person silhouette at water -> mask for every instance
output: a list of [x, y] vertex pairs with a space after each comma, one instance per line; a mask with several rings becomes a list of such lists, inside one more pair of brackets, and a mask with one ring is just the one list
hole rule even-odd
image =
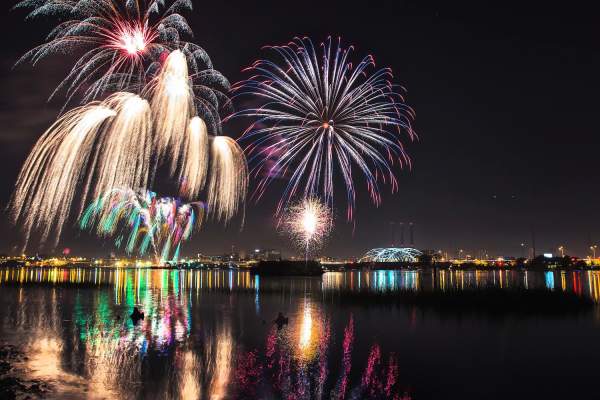
[[135, 325], [138, 321], [145, 319], [144, 318], [144, 313], [140, 311], [137, 307], [134, 307], [132, 314], [131, 313], [130, 317]]
[[278, 314], [277, 318], [274, 321], [274, 322], [277, 326], [278, 330], [281, 330], [283, 326], [288, 324], [288, 318], [283, 315], [281, 311]]

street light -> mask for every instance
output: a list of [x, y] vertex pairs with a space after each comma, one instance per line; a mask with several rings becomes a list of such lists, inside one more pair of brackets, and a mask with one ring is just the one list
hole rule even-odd
[[590, 245], [590, 250], [591, 250], [593, 254], [593, 257], [595, 260], [596, 256], [596, 250], [597, 246], [596, 245], [592, 245], [591, 247]]
[[560, 250], [561, 256], [562, 257], [564, 257], [564, 245], [563, 247], [562, 245], [558, 247], [559, 252]]

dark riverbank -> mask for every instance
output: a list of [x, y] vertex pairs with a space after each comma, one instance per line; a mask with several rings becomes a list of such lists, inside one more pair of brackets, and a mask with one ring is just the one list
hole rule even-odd
[[324, 272], [324, 271], [320, 263], [316, 261], [298, 261], [284, 260], [282, 261], [262, 261], [250, 268], [250, 273], [265, 276], [321, 276]]
[[29, 380], [21, 378], [26, 375], [17, 365], [27, 360], [27, 357], [15, 346], [7, 344], [0, 344], [0, 399], [6, 400], [19, 399], [41, 399], [46, 398], [51, 391], [51, 386], [40, 380]]
[[405, 290], [375, 292], [371, 291], [355, 291], [343, 290], [326, 292], [325, 300], [368, 307], [374, 305], [397, 306], [409, 306], [432, 311], [442, 314], [475, 314], [493, 317], [504, 316], [557, 316], [567, 314], [587, 313], [594, 309], [595, 304], [591, 299], [574, 294], [542, 289], [515, 289], [481, 288], [482, 289], [421, 291]]

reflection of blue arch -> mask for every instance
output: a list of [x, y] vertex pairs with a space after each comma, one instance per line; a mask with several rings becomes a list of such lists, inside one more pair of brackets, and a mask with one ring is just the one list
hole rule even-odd
[[419, 257], [423, 252], [413, 248], [376, 248], [368, 251], [359, 261], [364, 262], [417, 262]]

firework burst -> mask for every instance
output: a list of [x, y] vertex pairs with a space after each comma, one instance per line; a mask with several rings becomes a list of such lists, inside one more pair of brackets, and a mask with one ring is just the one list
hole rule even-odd
[[390, 69], [375, 69], [374, 57], [368, 56], [354, 66], [350, 60], [352, 47], [346, 49], [328, 39], [318, 52], [310, 39], [297, 39], [287, 45], [267, 47], [278, 55], [281, 62], [258, 60], [248, 69], [254, 75], [250, 78], [233, 86], [238, 96], [251, 95], [262, 99], [259, 107], [243, 110], [231, 116], [250, 116], [256, 119], [243, 136], [251, 143], [246, 150], [256, 162], [251, 172], [261, 178], [254, 195], [259, 199], [275, 177], [287, 177], [289, 182], [278, 205], [278, 215], [296, 194], [302, 197], [322, 196], [328, 206], [332, 207], [334, 192], [334, 176], [339, 171], [345, 183], [348, 207], [347, 218], [352, 220], [355, 201], [354, 168], [358, 167], [365, 179], [372, 201], [377, 205], [381, 203], [380, 183], [390, 184], [394, 192], [398, 186], [392, 165], [411, 165], [400, 139], [400, 132], [405, 131], [411, 140], [415, 136], [411, 127], [414, 112], [405, 103], [400, 88], [391, 82], [392, 74]]
[[57, 16], [62, 19], [47, 37], [47, 42], [31, 50], [23, 56], [19, 62], [30, 61], [35, 64], [49, 55], [83, 50], [84, 54], [76, 63], [59, 88], [67, 87], [70, 96], [85, 84], [91, 84], [87, 94], [90, 98], [100, 94], [105, 86], [109, 84], [116, 86], [117, 90], [125, 88], [135, 80], [141, 80], [145, 72], [146, 61], [151, 60], [165, 51], [171, 51], [177, 48], [182, 34], [192, 35], [191, 29], [184, 18], [179, 12], [192, 9], [191, 0], [185, 1], [178, 0], [172, 1], [169, 7], [165, 7], [165, 0], [25, 0], [17, 4], [15, 8], [26, 8], [33, 9], [26, 18]]
[[24, 0], [15, 7], [32, 9], [27, 18], [58, 16], [61, 20], [48, 36], [46, 42], [26, 53], [17, 63], [30, 62], [34, 64], [53, 54], [70, 54], [82, 52], [68, 74], [51, 96], [64, 89], [69, 100], [78, 92], [82, 92], [82, 102], [86, 103], [106, 93], [126, 90], [138, 93], [161, 72], [165, 71], [161, 64], [165, 56], [177, 50], [185, 56], [190, 73], [192, 97], [198, 114], [203, 117], [214, 133], [220, 133], [220, 111], [230, 112], [230, 104], [227, 96], [230, 86], [226, 78], [214, 69], [209, 55], [198, 45], [182, 40], [185, 36], [192, 37], [192, 31], [182, 13], [192, 10], [192, 0]]
[[309, 254], [321, 248], [333, 228], [333, 218], [330, 208], [325, 204], [316, 198], [310, 197], [288, 207], [281, 223], [284, 230], [292, 239], [298, 247], [304, 251], [307, 259]]
[[137, 253], [142, 256], [152, 251], [157, 262], [164, 263], [171, 260], [177, 261], [179, 257], [181, 242], [188, 240], [194, 231], [201, 225], [204, 214], [204, 204], [200, 202], [184, 203], [177, 199], [168, 197], [158, 197], [156, 193], [149, 191], [136, 191], [129, 189], [115, 189], [109, 191], [98, 198], [87, 207], [80, 220], [80, 228], [84, 230], [91, 230], [95, 225], [97, 234], [102, 237], [114, 237], [117, 247], [124, 245], [125, 250], [128, 254]]

